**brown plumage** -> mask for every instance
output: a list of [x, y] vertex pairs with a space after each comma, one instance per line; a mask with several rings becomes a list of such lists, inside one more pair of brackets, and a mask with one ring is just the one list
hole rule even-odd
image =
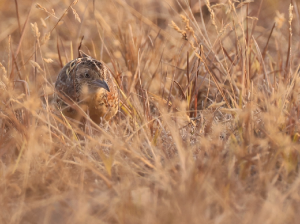
[[95, 123], [99, 124], [102, 118], [108, 121], [117, 113], [118, 107], [118, 90], [116, 85], [110, 72], [103, 63], [92, 58], [80, 50], [80, 56], [82, 57], [72, 60], [63, 67], [58, 76], [55, 85], [56, 93], [56, 102], [59, 108], [62, 110], [63, 114], [76, 120], [81, 121], [84, 114], [80, 112], [80, 108], [75, 108], [78, 104], [84, 112], [88, 113], [90, 117]]

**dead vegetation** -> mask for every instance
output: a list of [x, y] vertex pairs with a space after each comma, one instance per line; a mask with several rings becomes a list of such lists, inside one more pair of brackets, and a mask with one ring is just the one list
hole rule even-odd
[[[0, 47], [0, 169], [0, 223], [298, 223], [300, 202], [299, 197], [300, 178], [298, 173], [299, 155], [299, 122], [300, 104], [299, 99], [300, 81], [298, 73], [299, 59], [299, 10], [297, 1], [286, 2], [277, 0], [245, 1], [224, 0], [214, 1], [136, 0], [89, 1], [85, 0], [41, 1], [1, 0]], [[80, 130], [72, 120], [66, 117], [52, 105], [52, 96], [56, 77], [63, 65], [78, 56], [78, 46], [93, 57], [105, 62], [112, 72], [120, 92], [119, 112], [111, 123], [94, 124], [87, 116], [85, 127]]]

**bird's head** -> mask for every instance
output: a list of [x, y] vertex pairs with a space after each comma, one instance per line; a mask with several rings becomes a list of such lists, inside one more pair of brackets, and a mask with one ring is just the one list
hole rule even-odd
[[96, 92], [99, 88], [102, 88], [109, 92], [110, 92], [109, 85], [105, 82], [107, 70], [102, 63], [94, 59], [89, 56], [85, 56], [80, 58], [79, 57], [79, 61], [75, 69], [75, 74], [78, 84], [83, 88], [84, 88], [90, 93]]

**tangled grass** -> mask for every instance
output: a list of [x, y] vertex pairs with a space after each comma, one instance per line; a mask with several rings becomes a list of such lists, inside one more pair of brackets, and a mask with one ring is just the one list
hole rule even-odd
[[[297, 1], [288, 2], [267, 0], [258, 2], [226, 0], [220, 1], [131, 0], [93, 1], [84, 0], [42, 1], [1, 0], [0, 5], [1, 12], [0, 35], [0, 128], [0, 223], [298, 223], [300, 202], [299, 149], [300, 81], [298, 73], [299, 59], [299, 11]], [[87, 116], [84, 128], [78, 129], [76, 124], [55, 108], [52, 101], [55, 79], [63, 65], [77, 56], [79, 47], [95, 58], [105, 62], [112, 72], [120, 92], [119, 112], [110, 123], [94, 124]]]

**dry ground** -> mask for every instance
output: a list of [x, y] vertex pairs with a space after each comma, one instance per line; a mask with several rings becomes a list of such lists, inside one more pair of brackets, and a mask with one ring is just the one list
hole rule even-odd
[[[0, 223], [174, 223], [297, 223], [300, 219], [299, 128], [300, 104], [299, 99], [300, 81], [298, 73], [300, 37], [300, 4], [298, 0], [287, 1], [273, 0], [242, 1], [226, 0], [165, 0], [161, 1], [155, 0], [50, 0], [0, 0], [0, 7], [0, 187]], [[73, 121], [63, 116], [52, 103], [54, 82], [59, 71], [64, 64], [77, 56], [79, 47], [93, 57], [105, 62], [112, 72], [119, 87], [120, 97], [120, 110], [110, 123], [95, 124], [87, 119], [85, 127], [79, 131]]]

